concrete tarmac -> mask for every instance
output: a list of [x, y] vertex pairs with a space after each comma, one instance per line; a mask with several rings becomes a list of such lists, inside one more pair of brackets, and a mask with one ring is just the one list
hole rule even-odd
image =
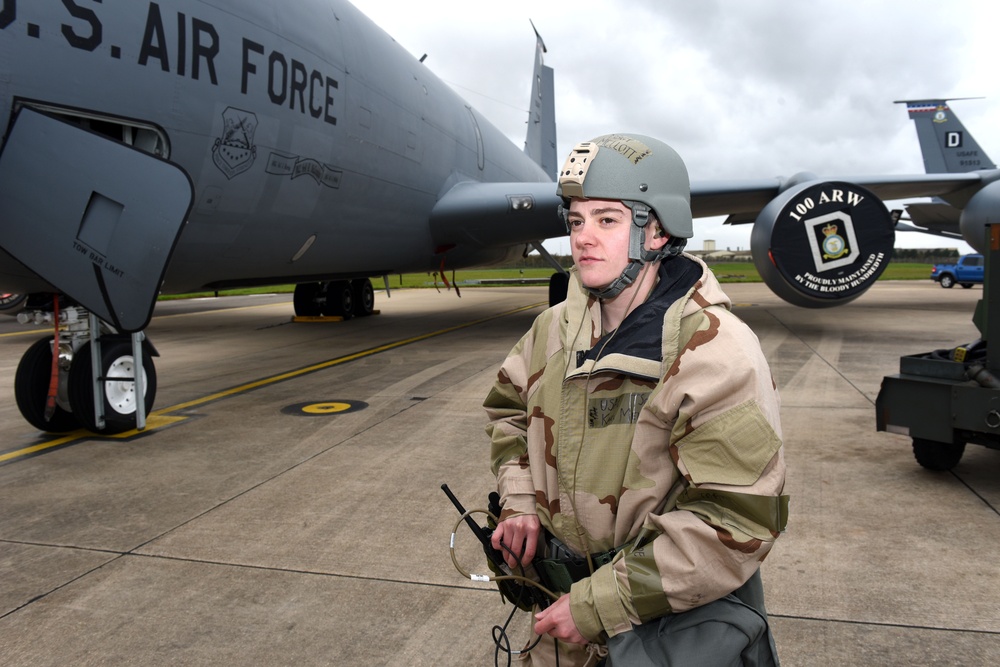
[[[494, 665], [492, 627], [504, 623], [510, 611], [491, 585], [464, 580], [451, 563], [448, 540], [459, 516], [439, 488], [445, 482], [469, 508], [482, 508], [492, 484], [481, 404], [501, 361], [547, 300], [544, 287], [443, 290], [401, 290], [378, 295], [379, 316], [338, 323], [293, 323], [290, 295], [160, 303], [147, 333], [159, 352], [157, 397], [147, 432], [103, 439], [81, 432], [62, 438], [41, 434], [22, 419], [14, 403], [13, 374], [29, 343], [43, 335], [0, 317], [0, 650], [2, 665]], [[790, 307], [759, 284], [728, 285], [736, 311], [758, 334], [781, 392], [791, 508], [789, 526], [762, 569], [775, 638], [784, 667], [827, 665], [991, 665], [1000, 658], [1000, 452], [971, 444], [953, 472], [931, 473], [914, 462], [908, 437], [876, 432], [874, 403], [883, 376], [897, 372], [900, 355], [954, 347], [979, 337], [970, 319], [981, 288], [944, 290], [929, 281], [881, 282], [849, 306], [817, 311]], [[457, 532], [456, 557], [469, 571], [483, 571], [483, 558], [469, 530]], [[508, 630], [514, 645], [522, 644], [529, 619], [519, 611]]]

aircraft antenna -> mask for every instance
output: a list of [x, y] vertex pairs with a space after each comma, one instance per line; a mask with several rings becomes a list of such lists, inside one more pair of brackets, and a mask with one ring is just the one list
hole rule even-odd
[[538, 44], [540, 45], [543, 53], [547, 53], [547, 49], [542, 38], [541, 37], [537, 29], [534, 25], [532, 20], [530, 18], [529, 21], [533, 29], [537, 39]]

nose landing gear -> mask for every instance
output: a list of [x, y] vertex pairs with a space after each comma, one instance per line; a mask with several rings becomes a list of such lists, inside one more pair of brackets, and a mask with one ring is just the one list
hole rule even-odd
[[[53, 313], [38, 311], [23, 312], [19, 317], [22, 322], [51, 323], [66, 330], [60, 332], [59, 350], [53, 350], [54, 337], [46, 337], [35, 342], [22, 357], [15, 375], [15, 398], [22, 415], [34, 427], [49, 433], [65, 433], [84, 428], [98, 434], [108, 435], [143, 428], [154, 401], [157, 385], [156, 372], [152, 357], [159, 355], [143, 333], [120, 334], [91, 314], [78, 307], [69, 307], [54, 321]], [[46, 406], [52, 387], [52, 354], [57, 354], [58, 385], [56, 389], [55, 408], [46, 416]]]
[[[117, 338], [105, 339], [100, 342], [100, 363], [95, 365], [92, 345], [84, 345], [75, 356], [68, 377], [68, 391], [73, 413], [79, 419], [81, 426], [95, 433], [110, 434], [119, 433], [136, 428], [145, 428], [145, 418], [151, 410], [156, 391], [156, 374], [154, 365], [147, 345], [140, 344], [141, 365], [136, 365], [133, 341]], [[141, 368], [141, 375], [136, 383], [136, 368]], [[144, 398], [140, 405], [138, 398], [140, 391]]]

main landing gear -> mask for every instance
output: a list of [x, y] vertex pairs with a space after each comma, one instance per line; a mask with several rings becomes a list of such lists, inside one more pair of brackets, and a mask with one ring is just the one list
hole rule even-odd
[[566, 300], [568, 291], [569, 278], [569, 274], [547, 250], [540, 242], [533, 242], [525, 248], [525, 257], [532, 247], [557, 271], [550, 277], [549, 286], [549, 306], [554, 306]]
[[296, 316], [303, 317], [334, 316], [349, 319], [356, 316], [368, 316], [374, 312], [374, 291], [371, 281], [367, 278], [351, 280], [344, 280], [325, 282], [303, 283], [296, 285], [293, 301]]
[[[53, 324], [56, 334], [37, 340], [22, 357], [15, 375], [15, 400], [24, 418], [34, 427], [50, 433], [64, 433], [83, 428], [99, 434], [114, 434], [137, 428], [142, 429], [154, 402], [157, 384], [155, 367], [151, 358], [159, 354], [142, 333], [121, 334], [79, 306], [67, 306], [60, 313], [58, 307], [33, 309], [29, 300], [28, 308], [17, 317], [22, 323]], [[136, 379], [137, 368], [142, 370]], [[138, 396], [144, 397], [140, 405]]]

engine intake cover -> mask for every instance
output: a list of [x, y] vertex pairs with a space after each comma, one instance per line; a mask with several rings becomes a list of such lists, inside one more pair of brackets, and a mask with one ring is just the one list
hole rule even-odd
[[755, 264], [764, 281], [778, 296], [795, 305], [807, 307], [829, 307], [843, 304], [858, 297], [874, 283], [890, 261], [894, 244], [894, 226], [888, 210], [879, 198], [865, 188], [846, 182], [827, 182], [811, 181], [790, 188], [771, 201], [759, 214], [751, 235], [751, 245]]

